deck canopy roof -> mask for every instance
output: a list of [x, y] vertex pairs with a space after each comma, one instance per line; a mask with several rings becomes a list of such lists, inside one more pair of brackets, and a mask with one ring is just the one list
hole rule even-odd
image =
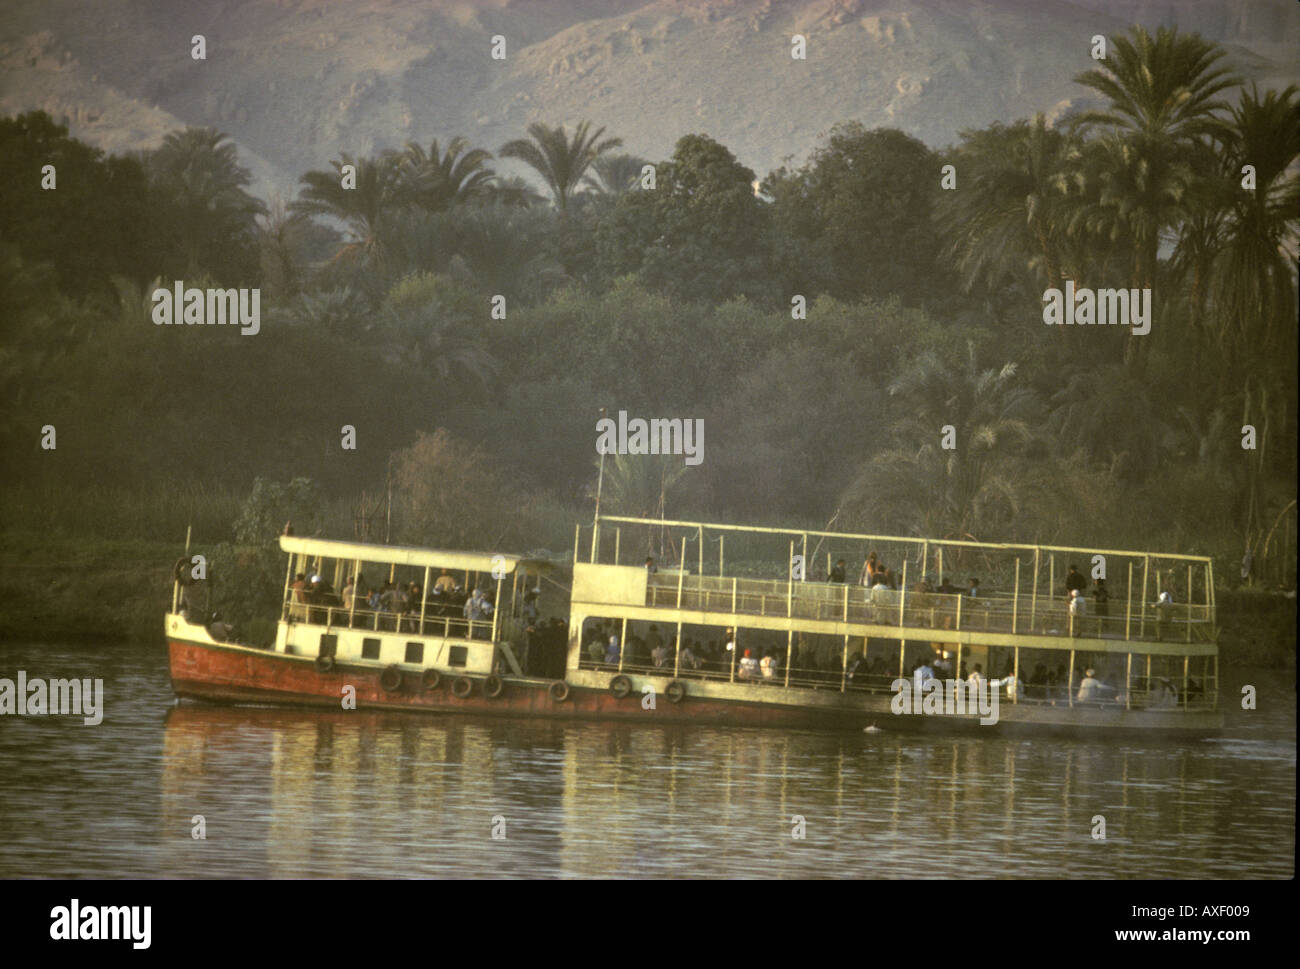
[[496, 571], [509, 575], [519, 569], [530, 572], [545, 572], [556, 568], [549, 560], [497, 553], [444, 550], [292, 536], [280, 536], [280, 546], [283, 552], [332, 559], [482, 572]]

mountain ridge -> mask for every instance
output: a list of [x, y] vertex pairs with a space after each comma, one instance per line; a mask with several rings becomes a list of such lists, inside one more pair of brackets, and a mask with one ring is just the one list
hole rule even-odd
[[[554, 124], [589, 119], [624, 139], [625, 150], [654, 159], [667, 158], [679, 136], [701, 131], [723, 143], [760, 176], [788, 159], [801, 161], [835, 122], [899, 127], [936, 148], [950, 143], [961, 129], [1046, 112], [1053, 117], [1086, 100], [1088, 94], [1070, 79], [1091, 65], [1088, 53], [1092, 34], [1114, 35], [1138, 17], [1152, 26], [1171, 20], [1198, 25], [1226, 46], [1243, 75], [1271, 86], [1296, 79], [1300, 13], [1263, 0], [1170, 4], [1152, 0], [1011, 0], [965, 3], [954, 0], [574, 0], [553, 3], [501, 0], [475, 4], [435, 0], [238, 0], [213, 6], [148, 0], [107, 0], [89, 13], [74, 0], [14, 0], [0, 17], [0, 109], [7, 113], [40, 108], [68, 121], [74, 135], [113, 152], [153, 147], [169, 129], [208, 124], [232, 135], [261, 195], [290, 197], [303, 170], [325, 167], [332, 158], [460, 135], [493, 152], [536, 120]], [[790, 37], [799, 32], [807, 38], [808, 60], [790, 58]], [[190, 58], [190, 37], [203, 33], [208, 59]], [[493, 34], [506, 37], [506, 61], [488, 56]]]

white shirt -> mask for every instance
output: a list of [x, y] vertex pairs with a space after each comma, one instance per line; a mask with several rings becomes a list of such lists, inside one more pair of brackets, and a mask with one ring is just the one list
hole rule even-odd
[[775, 661], [771, 656], [765, 656], [760, 662], [759, 666], [763, 677], [769, 679], [774, 678], [776, 674]]
[[1078, 702], [1083, 702], [1101, 699], [1102, 695], [1101, 687], [1102, 685], [1099, 681], [1092, 677], [1086, 677], [1081, 681], [1076, 700]]

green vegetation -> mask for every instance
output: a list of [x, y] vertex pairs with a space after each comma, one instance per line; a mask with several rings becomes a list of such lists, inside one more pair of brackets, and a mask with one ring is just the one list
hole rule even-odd
[[[271, 483], [310, 479], [321, 533], [352, 536], [359, 509], [394, 485], [393, 539], [439, 545], [569, 548], [574, 521], [590, 519], [597, 412], [704, 419], [706, 460], [698, 467], [632, 456], [606, 465], [609, 504], [676, 517], [1050, 543], [1163, 549], [1214, 555], [1221, 586], [1232, 584], [1249, 549], [1257, 582], [1294, 587], [1297, 408], [1296, 262], [1300, 96], [1237, 86], [1223, 51], [1193, 35], [1138, 29], [1111, 42], [1112, 57], [1076, 79], [1107, 104], [1052, 126], [1041, 116], [967, 132], [939, 152], [898, 131], [841, 123], [806, 159], [759, 178], [707, 134], [686, 134], [642, 188], [643, 159], [613, 153], [620, 141], [583, 122], [574, 131], [538, 124], [499, 153], [526, 162], [546, 190], [496, 174], [491, 153], [448, 131], [303, 174], [299, 199], [270, 206], [247, 194], [248, 176], [222, 132], [187, 128], [144, 155], [105, 158], [38, 113], [0, 120], [0, 252], [3, 535], [8, 576], [65, 562], [111, 570], [141, 554], [164, 570], [180, 551], [187, 524], [227, 577], [242, 564], [257, 583], [269, 574], [259, 555], [283, 525], [276, 513], [248, 527], [248, 505], [274, 506]], [[188, 286], [262, 287], [262, 332], [248, 339], [235, 328], [154, 327], [150, 317], [152, 289], [182, 278]], [[1114, 327], [1044, 327], [1043, 292], [1066, 279], [1087, 288], [1151, 287], [1155, 314], [1146, 337]], [[5, 597], [38, 595], [42, 585], [7, 577]], [[57, 190], [39, 188], [43, 164], [57, 166]], [[57, 450], [40, 447], [43, 426], [57, 428]], [[342, 426], [356, 428], [356, 450], [340, 447]], [[1242, 425], [1255, 427], [1255, 449], [1242, 449]]]

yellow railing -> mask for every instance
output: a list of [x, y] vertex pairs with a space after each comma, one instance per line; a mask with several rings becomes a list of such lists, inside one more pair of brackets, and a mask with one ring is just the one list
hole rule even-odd
[[796, 582], [785, 580], [655, 573], [648, 576], [646, 606], [728, 614], [765, 616], [895, 627], [1030, 635], [1095, 638], [1128, 641], [1212, 642], [1215, 638], [1212, 606], [1179, 604], [1148, 608], [1145, 623], [1131, 623], [1123, 608], [1110, 604], [1106, 615], [1072, 615], [1064, 601], [1039, 598], [1033, 613], [1025, 616], [1016, 596], [996, 595], [971, 596], [909, 590], [873, 589], [840, 583]]
[[418, 610], [398, 612], [364, 609], [350, 609], [337, 604], [328, 605], [298, 602], [291, 599], [284, 603], [282, 618], [289, 622], [320, 626], [328, 628], [333, 627], [454, 638], [491, 639], [494, 623], [490, 620], [469, 620], [461, 616], [425, 614], [422, 619]]

